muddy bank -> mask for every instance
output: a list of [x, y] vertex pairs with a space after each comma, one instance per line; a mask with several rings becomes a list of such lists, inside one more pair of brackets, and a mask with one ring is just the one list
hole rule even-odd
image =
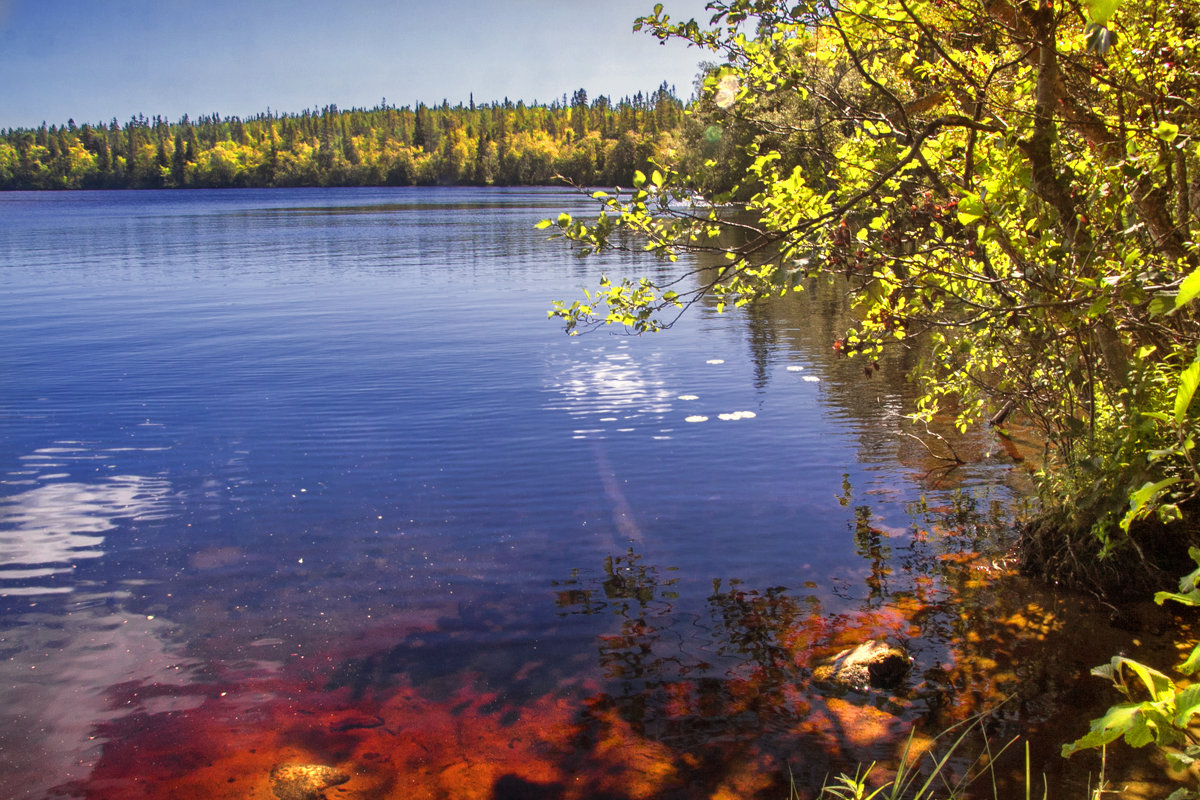
[[1114, 544], [1107, 547], [1095, 531], [1095, 515], [1085, 507], [1044, 511], [1020, 524], [1016, 549], [1017, 562], [1021, 573], [1052, 585], [1089, 593], [1116, 605], [1134, 603], [1153, 596], [1156, 591], [1174, 591], [1181, 577], [1196, 568], [1187, 555], [1189, 548], [1200, 544], [1200, 529], [1193, 509], [1184, 519], [1170, 524], [1143, 521], [1133, 525], [1127, 539], [1118, 528], [1113, 533]]

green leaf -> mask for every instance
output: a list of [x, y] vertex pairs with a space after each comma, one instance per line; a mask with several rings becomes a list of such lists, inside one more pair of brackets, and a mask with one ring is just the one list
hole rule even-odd
[[1179, 477], [1172, 477], [1152, 483], [1148, 481], [1140, 488], [1130, 494], [1130, 508], [1120, 523], [1122, 530], [1128, 532], [1132, 522], [1144, 513], [1149, 505], [1167, 488], [1180, 482]]
[[1161, 701], [1173, 697], [1175, 690], [1174, 684], [1165, 674], [1129, 658], [1118, 656], [1112, 660], [1113, 667], [1119, 670], [1126, 667], [1135, 673], [1155, 701]]
[[[1152, 298], [1148, 307], [1149, 313], [1153, 316], [1161, 316], [1172, 312], [1178, 308], [1177, 301], [1169, 296], [1160, 296]], [[1103, 308], [1106, 312], [1109, 307], [1109, 302], [1108, 298], [1103, 298]]]
[[1177, 666], [1178, 671], [1186, 675], [1191, 675], [1196, 673], [1200, 668], [1200, 643], [1192, 651], [1186, 660]]
[[986, 212], [982, 201], [978, 195], [968, 194], [961, 198], [957, 205], [957, 216], [960, 223], [964, 225], [972, 224], [985, 216]]
[[1175, 308], [1177, 309], [1188, 303], [1196, 297], [1200, 292], [1200, 268], [1198, 268], [1185, 277], [1180, 286], [1179, 292], [1175, 299]]
[[545, 219], [538, 222], [535, 227], [538, 229], [544, 229], [551, 226], [553, 223], [550, 219]]
[[1130, 747], [1140, 748], [1154, 741], [1154, 733], [1149, 724], [1145, 714], [1145, 704], [1138, 710], [1144, 713], [1136, 714], [1131, 720], [1131, 724], [1124, 730], [1124, 740]]
[[1154, 132], [1156, 137], [1167, 143], [1174, 142], [1179, 133], [1179, 125], [1166, 121], [1160, 121], [1156, 127]]
[[1102, 25], [1106, 24], [1121, 4], [1122, 0], [1086, 0], [1086, 4], [1088, 12], [1088, 16], [1091, 21]]
[[1098, 748], [1115, 740], [1132, 728], [1140, 717], [1141, 703], [1122, 703], [1109, 708], [1105, 715], [1091, 722], [1089, 733], [1074, 742], [1062, 746], [1062, 757], [1069, 757], [1078, 750], [1088, 748]]
[[1174, 415], [1176, 423], [1182, 427], [1185, 420], [1187, 412], [1197, 388], [1200, 384], [1200, 357], [1180, 375], [1180, 381], [1175, 400]]
[[[1200, 606], [1200, 566], [1195, 570], [1179, 579], [1179, 593], [1167, 592], [1158, 592], [1155, 596], [1155, 602], [1161, 605], [1166, 600], [1172, 600], [1188, 606]], [[1188, 552], [1193, 561], [1200, 565], [1200, 547], [1191, 546]]]
[[1178, 602], [1184, 605], [1193, 606], [1200, 606], [1200, 590], [1194, 590], [1184, 594], [1162, 591], [1156, 593], [1154, 597], [1156, 603], [1161, 604], [1167, 600]]
[[1181, 578], [1178, 585], [1180, 592], [1189, 593], [1200, 590], [1200, 547], [1190, 546], [1188, 552], [1189, 557], [1198, 564], [1198, 568], [1190, 573]]
[[1200, 684], [1195, 684], [1183, 690], [1175, 699], [1176, 713], [1171, 723], [1176, 727], [1186, 728], [1194, 715], [1200, 714]]

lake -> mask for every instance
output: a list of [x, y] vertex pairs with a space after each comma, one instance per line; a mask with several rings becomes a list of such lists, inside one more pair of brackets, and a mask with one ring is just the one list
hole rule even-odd
[[[836, 287], [722, 315], [700, 305], [668, 332], [637, 337], [606, 330], [568, 338], [546, 311], [601, 276], [685, 270], [623, 253], [581, 260], [534, 228], [539, 219], [590, 207], [564, 190], [422, 188], [0, 194], [0, 698], [0, 791], [11, 797], [160, 798], [277, 797], [280, 765], [325, 765], [339, 772], [327, 797], [752, 798], [812, 794], [831, 773], [893, 758], [904, 742], [1003, 703], [992, 730], [1044, 737], [1048, 754], [1113, 697], [1076, 679], [1133, 636], [1112, 632], [1095, 652], [1070, 645], [1073, 630], [1108, 630], [1103, 608], [1004, 576], [1026, 469], [987, 432], [947, 440], [968, 463], [949, 469], [944, 442], [911, 436], [900, 355], [873, 378], [829, 346], [851, 317]], [[905, 646], [914, 666], [896, 692], [835, 690], [812, 679], [812, 667], [845, 647], [877, 638]]]

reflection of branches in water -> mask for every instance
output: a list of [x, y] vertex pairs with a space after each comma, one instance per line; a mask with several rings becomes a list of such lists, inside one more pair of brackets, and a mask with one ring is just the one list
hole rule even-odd
[[[819, 661], [852, 644], [875, 638], [902, 638], [910, 623], [890, 607], [834, 614], [814, 595], [796, 593], [781, 585], [759, 590], [736, 580], [714, 580], [701, 614], [683, 613], [672, 580], [631, 552], [606, 560], [603, 571], [589, 578], [579, 572], [555, 587], [561, 614], [612, 615], [618, 632], [597, 638], [598, 656], [612, 682], [589, 700], [589, 718], [602, 729], [614, 717], [642, 737], [673, 750], [708, 787], [728, 779], [731, 771], [752, 764], [756, 775], [781, 777], [789, 764], [796, 774], [818, 786], [823, 775], [851, 759], [887, 759], [914, 719], [912, 702], [875, 693], [851, 693], [811, 682], [811, 670]], [[743, 796], [771, 796], [744, 790]]]
[[920, 474], [920, 482], [931, 489], [944, 489], [951, 481], [951, 479], [959, 469], [962, 464], [956, 463], [948, 463], [933, 467]]
[[728, 591], [720, 592], [719, 580], [714, 586], [714, 592], [707, 600], [716, 619], [718, 632], [724, 631], [726, 638], [718, 643], [718, 650], [724, 655], [733, 655], [772, 675], [795, 665], [791, 655], [779, 636], [780, 630], [789, 630], [798, 626], [801, 619], [819, 617], [819, 602], [811, 597], [811, 603], [802, 605], [786, 593], [786, 587], [771, 587], [762, 592], [743, 589], [738, 581], [733, 581]]
[[631, 547], [625, 555], [605, 557], [604, 577], [598, 590], [587, 586], [578, 576], [578, 570], [573, 571], [571, 579], [554, 582], [556, 593], [556, 605], [561, 609], [560, 614], [593, 614], [612, 607], [616, 613], [625, 614], [636, 608], [641, 614], [652, 613], [661, 605], [669, 608], [668, 602], [677, 598], [677, 592], [662, 590], [678, 582], [676, 578], [659, 579], [657, 567], [641, 564], [641, 557]]
[[855, 511], [854, 536], [857, 554], [869, 560], [870, 570], [866, 580], [866, 585], [869, 591], [868, 605], [879, 605], [885, 603], [888, 596], [887, 578], [892, 572], [889, 564], [892, 554], [891, 548], [884, 543], [887, 533], [880, 528], [871, 525], [872, 511], [869, 506], [856, 506]]
[[1005, 562], [1017, 523], [1026, 508], [1002, 489], [994, 491], [982, 486], [970, 491], [959, 488], [952, 491], [930, 492], [905, 505], [906, 529], [887, 524], [871, 505], [855, 502], [855, 492], [849, 475], [845, 473], [838, 501], [843, 507], [853, 508], [854, 518], [849, 525], [857, 554], [867, 562], [869, 568], [860, 583], [844, 582], [835, 586], [834, 594], [846, 600], [863, 602], [867, 607], [886, 605], [918, 590], [927, 598], [931, 597], [929, 590], [955, 583], [947, 573], [962, 571], [951, 563], [964, 554], [983, 558], [990, 564], [998, 565]]
[[[752, 681], [756, 707], [778, 714], [787, 695], [806, 680], [807, 670], [818, 656], [830, 654], [848, 643], [895, 632], [898, 627], [893, 611], [834, 614], [826, 612], [814, 595], [797, 596], [781, 585], [761, 590], [744, 586], [739, 580], [714, 580], [712, 593], [707, 597], [707, 614], [699, 617], [676, 610], [675, 578], [663, 579], [658, 569], [644, 564], [632, 549], [625, 555], [606, 559], [603, 575], [589, 580], [575, 572], [571, 579], [555, 584], [560, 614], [613, 614], [618, 620], [618, 632], [598, 637], [598, 654], [607, 676], [620, 684], [620, 693], [651, 694], [676, 681], [694, 681], [709, 707], [715, 690], [708, 683], [715, 678], [726, 692], [730, 682]], [[638, 696], [639, 715], [643, 712], [647, 697]]]
[[629, 721], [634, 722], [645, 717], [644, 696], [646, 691], [703, 667], [684, 663], [684, 635], [672, 629], [683, 620], [672, 608], [679, 595], [672, 589], [678, 578], [663, 578], [656, 567], [642, 563], [642, 557], [631, 548], [624, 555], [606, 557], [602, 579], [597, 582], [580, 580], [576, 574], [569, 580], [556, 584], [556, 601], [561, 614], [595, 614], [610, 612], [620, 621], [617, 632], [598, 637], [599, 661], [607, 677], [620, 683], [626, 702], [620, 704]]
[[[914, 725], [945, 726], [1014, 689], [1005, 664], [1029, 652], [1020, 614], [1032, 615], [1021, 598], [1013, 610], [978, 585], [973, 564], [958, 557], [996, 512], [983, 501], [961, 495], [913, 508], [915, 524], [907, 537], [877, 520], [870, 505], [856, 504], [848, 535], [871, 567], [849, 604], [821, 600], [815, 586], [754, 588], [734, 579], [717, 579], [690, 610], [675, 569], [650, 564], [634, 549], [606, 558], [598, 570], [577, 569], [553, 587], [561, 623], [569, 626], [585, 615], [606, 627], [592, 651], [607, 678], [603, 684], [530, 681], [530, 675], [552, 669], [546, 661], [501, 665], [477, 684], [494, 697], [460, 712], [460, 696], [451, 693], [454, 727], [475, 721], [507, 735], [529, 717], [521, 705], [551, 686], [560, 703], [566, 685], [574, 686], [564, 724], [571, 728], [570, 748], [541, 755], [563, 761], [546, 775], [580, 774], [578, 766], [619, 752], [637, 768], [664, 775], [660, 797], [714, 796], [716, 787], [740, 787], [729, 793], [747, 798], [777, 796], [773, 778], [793, 769], [802, 786], [818, 786], [823, 776], [858, 760], [889, 762]], [[811, 668], [842, 649], [874, 638], [908, 642], [915, 659], [912, 682], [896, 695], [841, 690], [812, 682]], [[478, 647], [477, 638], [455, 636], [456, 628], [484, 629], [497, 620], [439, 619], [435, 630], [414, 631], [395, 647], [340, 673], [334, 684], [357, 690], [382, 683], [400, 688], [421, 683], [418, 664], [426, 645]], [[968, 525], [963, 537], [929, 535], [953, 522]], [[412, 694], [412, 703], [442, 703], [440, 694]], [[737, 783], [753, 773], [758, 784]]]
[[[530, 660], [528, 654], [480, 647], [479, 633], [507, 626], [493, 608], [469, 606], [335, 671], [329, 686], [349, 687], [351, 697], [386, 697], [407, 685], [419, 690], [419, 702], [441, 702], [436, 688], [464, 673], [445, 674], [447, 659], [466, 666], [497, 699], [479, 703], [480, 723], [507, 725], [525, 717], [519, 702], [571, 687], [578, 702], [571, 758], [585, 760], [610, 751], [617, 730], [627, 753], [654, 752], [656, 765], [669, 764], [690, 783], [691, 796], [707, 796], [741, 770], [761, 776], [785, 775], [788, 763], [806, 780], [843, 767], [843, 759], [888, 761], [912, 725], [928, 719], [931, 725], [947, 724], [1013, 689], [1009, 662], [1031, 651], [1019, 615], [1032, 616], [1019, 598], [1014, 611], [979, 586], [977, 566], [968, 560], [973, 547], [996, 539], [987, 529], [1001, 517], [998, 505], [966, 493], [940, 496], [908, 508], [913, 525], [906, 532], [878, 519], [874, 508], [856, 498], [848, 476], [842, 488], [850, 519], [846, 534], [868, 566], [844, 601], [818, 596], [818, 585], [755, 587], [724, 577], [694, 598], [682, 597], [677, 569], [649, 563], [635, 548], [608, 557], [595, 569], [578, 569], [552, 586], [561, 624], [567, 627], [586, 615], [604, 626], [589, 655], [574, 663], [600, 666], [604, 684], [570, 683], [580, 675], [554, 666], [555, 659]], [[812, 681], [811, 669], [840, 650], [871, 639], [907, 642], [916, 661], [910, 686], [896, 695], [840, 691]], [[759, 787], [740, 796], [771, 796]]]
[[[964, 613], [989, 607], [983, 579], [994, 572], [994, 557], [1013, 514], [1003, 500], [963, 491], [933, 495], [907, 507], [910, 524], [906, 531], [884, 524], [870, 504], [856, 503], [849, 474], [844, 477], [840, 504], [854, 509], [849, 529], [857, 553], [868, 568], [854, 582], [835, 587], [832, 594], [855, 605], [854, 612], [830, 613], [815, 595], [801, 596], [780, 585], [760, 590], [744, 586], [736, 578], [723, 585], [718, 579], [707, 601], [707, 613], [698, 617], [677, 612], [676, 580], [645, 564], [634, 550], [606, 560], [603, 575], [588, 580], [577, 573], [557, 586], [561, 613], [612, 613], [620, 620], [618, 632], [600, 638], [599, 655], [609, 677], [623, 682], [619, 694], [652, 694], [673, 681], [715, 678], [724, 684], [753, 675], [754, 692], [765, 708], [779, 709], [795, 686], [804, 683], [813, 660], [869, 638], [913, 639], [915, 649], [932, 672], [917, 694], [926, 690], [938, 705], [954, 687], [939, 670], [957, 659], [953, 652], [969, 639], [983, 648]], [[638, 715], [645, 717], [647, 697], [637, 697]], [[978, 686], [980, 674], [968, 681]]]
[[1025, 506], [1006, 497], [996, 496], [982, 488], [970, 493], [960, 488], [952, 492], [939, 494], [931, 500], [929, 496], [923, 496], [917, 501], [907, 504], [906, 509], [916, 529], [925, 529], [935, 534], [944, 552], [970, 550], [988, 553], [1003, 553], [1008, 549], [1017, 523], [1026, 510]]
[[[912, 727], [943, 728], [1022, 686], [1033, 700], [1017, 699], [1011, 717], [996, 722], [1008, 733], [1038, 711], [1035, 694], [1045, 692], [1039, 642], [1055, 623], [1032, 598], [990, 590], [975, 551], [998, 541], [993, 527], [1006, 519], [1001, 504], [966, 492], [940, 494], [908, 508], [911, 526], [898, 528], [878, 518], [876, 509], [856, 498], [847, 476], [842, 497], [851, 516], [846, 534], [869, 567], [842, 601], [818, 595], [818, 585], [751, 587], [734, 578], [717, 579], [697, 597], [682, 597], [677, 570], [649, 563], [634, 549], [606, 558], [596, 570], [578, 569], [552, 586], [561, 624], [603, 625], [591, 655], [577, 654], [602, 669], [606, 680], [600, 685], [551, 666], [552, 660], [505, 659], [489, 651], [490, 671], [477, 683], [490, 694], [465, 710], [454, 693], [447, 728], [476, 723], [512, 741], [514, 728], [543, 712], [528, 700], [552, 691], [571, 745], [558, 751], [539, 750], [540, 757], [560, 760], [547, 776], [584, 774], [580, 765], [625, 759], [632, 774], [660, 775], [656, 798], [712, 796], [722, 793], [749, 798], [783, 796], [773, 779], [792, 769], [801, 788], [819, 786], [823, 777], [859, 760], [890, 763]], [[502, 624], [483, 609], [466, 609], [455, 619], [439, 619], [434, 629], [411, 632], [396, 647], [343, 668], [331, 683], [358, 691], [380, 684], [420, 688], [425, 650], [458, 645], [471, 671], [481, 666], [465, 651], [482, 649], [472, 633]], [[875, 638], [907, 643], [915, 661], [910, 684], [895, 695], [837, 689], [812, 681], [812, 668], [842, 649]], [[411, 703], [442, 703], [441, 696], [412, 693]]]
[[927, 440], [919, 435], [904, 431], [899, 431], [900, 434], [915, 440], [924, 447], [930, 456], [938, 461], [949, 462], [952, 467], [962, 465], [966, 463], [959, 455], [953, 445], [946, 437], [930, 428], [928, 422], [923, 423], [925, 437], [939, 441], [949, 452], [949, 456], [943, 455], [935, 452]]

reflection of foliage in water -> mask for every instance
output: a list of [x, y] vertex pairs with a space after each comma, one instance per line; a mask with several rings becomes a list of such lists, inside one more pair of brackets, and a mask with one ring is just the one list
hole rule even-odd
[[[598, 658], [611, 682], [599, 702], [616, 709], [642, 735], [694, 749], [714, 740], [725, 742], [725, 748], [755, 746], [774, 737], [792, 738], [830, 732], [815, 721], [828, 714], [814, 710], [809, 671], [817, 660], [864, 639], [906, 636], [910, 632], [902, 614], [889, 607], [842, 613], [827, 612], [815, 595], [796, 596], [783, 586], [757, 590], [739, 582], [715, 580], [703, 616], [676, 610], [676, 578], [665, 578], [631, 549], [625, 555], [607, 558], [603, 574], [590, 579], [576, 575], [556, 587], [561, 614], [612, 614], [618, 631], [598, 637]], [[874, 703], [889, 705], [885, 698], [875, 697]], [[901, 705], [891, 704], [894, 711], [902, 712]], [[902, 724], [900, 715], [891, 722]]]
[[[606, 558], [595, 572], [580, 568], [551, 588], [562, 628], [602, 629], [591, 652], [569, 663], [517, 643], [494, 648], [488, 635], [512, 635], [513, 609], [478, 601], [444, 606], [420, 619], [406, 613], [358, 641], [275, 672], [221, 676], [222, 692], [185, 714], [132, 716], [114, 727], [96, 779], [109, 788], [136, 774], [140, 784], [225, 790], [228, 781], [247, 791], [281, 759], [337, 762], [356, 776], [337, 791], [342, 798], [543, 796], [561, 798], [761, 798], [786, 796], [785, 775], [792, 773], [802, 796], [856, 762], [891, 763], [911, 732], [917, 750], [930, 746], [928, 736], [1014, 693], [1016, 698], [990, 719], [985, 731], [1001, 738], [1050, 717], [1076, 687], [1083, 670], [1046, 659], [1043, 639], [1068, 629], [1069, 612], [1050, 595], [1023, 584], [1007, 589], [994, 555], [1002, 506], [968, 492], [942, 494], [909, 506], [910, 527], [889, 526], [847, 490], [848, 531], [866, 567], [852, 583], [754, 587], [727, 576], [690, 599], [680, 571], [650, 563], [634, 549]], [[908, 686], [895, 695], [839, 689], [812, 681], [813, 665], [847, 647], [872, 638], [905, 643], [915, 662]]]
[[870, 571], [865, 583], [869, 591], [869, 602], [880, 604], [885, 602], [890, 593], [887, 587], [887, 579], [891, 571], [889, 564], [892, 549], [886, 544], [887, 538], [886, 532], [879, 528], [871, 525], [872, 513], [870, 506], [855, 506], [854, 537], [857, 554], [870, 562]]
[[895, 635], [905, 623], [890, 611], [875, 613], [827, 614], [816, 596], [795, 597], [783, 586], [759, 591], [735, 581], [715, 580], [702, 615], [682, 610], [674, 572], [645, 564], [642, 555], [632, 550], [607, 559], [602, 573], [589, 577], [578, 572], [555, 586], [560, 614], [612, 616], [616, 631], [597, 638], [597, 653], [609, 682], [589, 700], [589, 715], [613, 714], [650, 742], [668, 746], [711, 786], [732, 780], [732, 776], [758, 772], [761, 789], [787, 772], [789, 761], [796, 775], [810, 769], [815, 782], [836, 763], [859, 757], [885, 758], [910, 723], [902, 705], [871, 695], [826, 696], [812, 686], [809, 671], [816, 660], [860, 639]]
[[[1057, 713], [1084, 673], [1047, 656], [1046, 638], [1062, 633], [1075, 609], [1059, 597], [1012, 574], [1004, 548], [1018, 511], [1003, 494], [958, 489], [929, 495], [907, 505], [908, 527], [887, 526], [868, 503], [856, 501], [847, 475], [842, 503], [852, 512], [848, 533], [866, 567], [853, 582], [752, 588], [734, 579], [715, 580], [703, 614], [685, 612], [671, 571], [650, 566], [634, 551], [608, 559], [602, 576], [574, 575], [556, 587], [560, 614], [612, 615], [619, 632], [598, 639], [598, 656], [612, 681], [596, 701], [616, 710], [640, 736], [695, 754], [722, 741], [725, 757], [763, 759], [777, 767], [800, 752], [813, 763], [830, 764], [847, 757], [889, 759], [907, 732], [915, 729], [918, 741], [979, 712], [999, 708], [982, 730], [1000, 737], [1030, 732]], [[812, 682], [811, 667], [842, 649], [877, 638], [905, 644], [915, 663], [911, 679], [896, 695], [848, 693]]]

